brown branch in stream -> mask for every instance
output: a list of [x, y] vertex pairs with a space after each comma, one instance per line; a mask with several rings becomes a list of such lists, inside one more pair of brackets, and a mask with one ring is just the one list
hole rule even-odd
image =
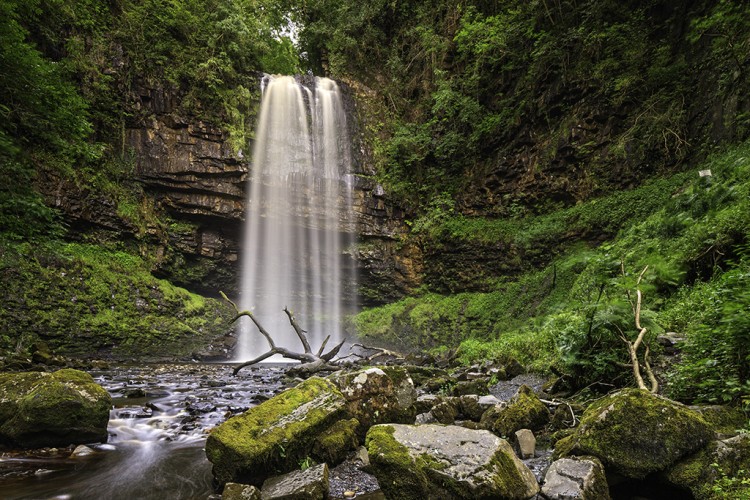
[[336, 371], [341, 368], [331, 362], [343, 346], [344, 340], [327, 353], [322, 353], [330, 337], [326, 337], [317, 354], [313, 354], [305, 331], [297, 323], [292, 312], [287, 307], [283, 308], [291, 325], [303, 346], [304, 352], [300, 353], [276, 346], [271, 336], [250, 310], [242, 310], [222, 292], [220, 291], [221, 296], [235, 309], [236, 313], [232, 320], [233, 323], [243, 316], [248, 316], [269, 343], [269, 350], [254, 359], [245, 362], [235, 367], [232, 375], [236, 375], [242, 368], [256, 364], [275, 355], [280, 355], [285, 358], [300, 361], [301, 364], [289, 369], [287, 373], [305, 377], [323, 371]]

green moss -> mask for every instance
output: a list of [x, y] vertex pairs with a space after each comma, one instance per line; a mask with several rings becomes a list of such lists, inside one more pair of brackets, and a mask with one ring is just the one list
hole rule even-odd
[[495, 486], [500, 493], [502, 498], [516, 498], [521, 492], [529, 491], [529, 485], [523, 482], [523, 477], [519, 472], [517, 464], [513, 459], [515, 453], [506, 442], [496, 454], [491, 459], [486, 469], [494, 472]]
[[512, 436], [515, 431], [525, 428], [537, 431], [543, 428], [549, 420], [550, 416], [549, 411], [529, 387], [524, 385], [520, 387], [518, 392], [507, 405], [482, 417], [482, 426], [501, 436]]
[[381, 366], [380, 369], [390, 378], [393, 383], [394, 387], [398, 388], [403, 384], [410, 384], [411, 382], [409, 371], [403, 367], [385, 366]]
[[603, 398], [592, 405], [586, 410], [574, 435], [557, 442], [555, 456], [590, 454], [600, 459], [606, 467], [627, 477], [640, 479], [653, 472], [663, 470], [681, 458], [703, 446], [714, 434], [701, 416], [680, 404], [639, 389], [627, 389]]
[[359, 443], [357, 435], [357, 430], [360, 424], [356, 418], [345, 420], [341, 420], [335, 423], [329, 428], [321, 433], [316, 439], [311, 452], [313, 457], [318, 461], [328, 463], [331, 467], [341, 462], [345, 459], [348, 452], [355, 449]]
[[407, 448], [396, 441], [393, 436], [394, 428], [386, 424], [371, 427], [367, 434], [365, 443], [370, 457], [371, 464], [378, 469], [377, 477], [380, 486], [387, 498], [402, 498], [406, 500], [418, 500], [424, 498], [423, 493], [427, 488], [428, 481], [425, 474], [412, 457]]
[[299, 462], [309, 455], [316, 437], [345, 415], [345, 401], [342, 395], [330, 381], [314, 377], [280, 394], [238, 416], [232, 418], [213, 429], [206, 443], [206, 454], [214, 466], [214, 476], [219, 483], [248, 481], [252, 484], [258, 484], [271, 475], [294, 470]]
[[55, 446], [106, 440], [111, 399], [107, 391], [94, 382], [93, 378], [85, 372], [69, 369], [63, 369], [52, 374], [46, 373], [20, 373], [0, 375], [0, 439], [13, 444], [28, 447]]
[[0, 274], [6, 287], [0, 292], [0, 329], [6, 336], [0, 339], [0, 349], [13, 349], [25, 335], [43, 339], [57, 352], [72, 355], [110, 354], [124, 356], [142, 355], [151, 356], [186, 356], [229, 331], [232, 311], [225, 303], [199, 296], [152, 276], [148, 260], [121, 250], [85, 244], [51, 244], [34, 247], [0, 240]]
[[750, 497], [750, 477], [748, 473], [750, 469], [750, 437], [746, 435], [742, 435], [723, 441], [713, 441], [696, 453], [676, 465], [664, 474], [664, 478], [669, 482], [679, 487], [688, 489], [695, 498], [708, 499], [745, 499]]
[[747, 427], [748, 423], [748, 419], [745, 413], [738, 408], [727, 405], [712, 405], [708, 406], [696, 406], [690, 407], [701, 415], [716, 433], [727, 435], [734, 435]]

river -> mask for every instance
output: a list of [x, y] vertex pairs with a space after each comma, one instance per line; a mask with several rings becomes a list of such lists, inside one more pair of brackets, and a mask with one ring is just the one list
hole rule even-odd
[[114, 399], [108, 427], [109, 437], [107, 444], [88, 445], [92, 450], [79, 449], [80, 456], [73, 456], [71, 448], [28, 451], [10, 451], [0, 454], [0, 499], [105, 499], [109, 500], [158, 499], [205, 499], [213, 493], [211, 467], [203, 450], [207, 431], [231, 415], [240, 413], [272, 396], [283, 388], [281, 367], [271, 365], [243, 370], [235, 377], [231, 375], [232, 366], [220, 364], [162, 364], [139, 366], [118, 366], [106, 371], [90, 372], [97, 382], [107, 389]]

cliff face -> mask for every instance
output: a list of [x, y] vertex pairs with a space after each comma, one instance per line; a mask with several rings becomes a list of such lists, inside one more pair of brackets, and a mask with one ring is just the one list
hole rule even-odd
[[155, 250], [159, 258], [156, 272], [180, 285], [209, 294], [216, 294], [218, 290], [236, 291], [235, 278], [240, 270], [238, 266], [244, 209], [245, 184], [250, 165], [242, 151], [235, 152], [229, 143], [229, 134], [215, 125], [192, 116], [186, 116], [179, 111], [179, 96], [159, 88], [140, 88], [134, 104], [140, 118], [129, 126], [125, 133], [125, 147], [132, 151], [135, 159], [135, 174], [145, 191], [171, 219], [165, 228], [164, 237]]
[[[97, 234], [102, 238], [138, 241], [141, 252], [155, 257], [154, 273], [188, 289], [211, 295], [221, 290], [231, 294], [237, 294], [242, 254], [242, 240], [251, 149], [237, 151], [231, 146], [229, 133], [213, 123], [185, 114], [180, 108], [180, 97], [164, 89], [142, 86], [133, 94], [135, 119], [128, 123], [124, 132], [124, 149], [132, 155], [134, 162], [134, 179], [142, 186], [145, 199], [159, 216], [159, 223], [149, 223], [144, 230], [119, 215], [116, 202], [104, 196], [57, 182], [45, 181], [48, 200], [65, 212], [71, 228], [78, 234]], [[420, 258], [415, 246], [403, 243], [408, 229], [404, 222], [404, 211], [390, 204], [382, 187], [372, 180], [373, 168], [358, 132], [358, 122], [351, 93], [346, 92], [347, 108], [356, 175], [352, 197], [354, 219], [341, 221], [346, 232], [355, 232], [360, 243], [346, 250], [357, 269], [359, 292], [351, 287], [346, 291], [351, 297], [358, 292], [365, 303], [379, 303], [399, 297], [413, 288], [419, 280]]]

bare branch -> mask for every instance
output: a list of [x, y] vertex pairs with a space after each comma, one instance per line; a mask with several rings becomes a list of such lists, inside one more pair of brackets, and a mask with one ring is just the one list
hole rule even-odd
[[278, 353], [275, 349], [271, 349], [271, 350], [252, 360], [243, 363], [235, 367], [233, 371], [233, 375], [237, 376], [237, 374], [241, 369], [251, 365], [256, 364]]
[[646, 372], [648, 377], [651, 384], [651, 393], [657, 393], [659, 386], [659, 384], [649, 363], [649, 357], [650, 351], [649, 346], [646, 346], [644, 357], [644, 363]]
[[330, 333], [324, 340], [321, 345], [317, 353], [318, 356], [321, 356], [325, 347], [330, 339]]
[[[642, 291], [638, 288], [649, 266], [648, 265], [643, 268], [638, 277], [636, 283], [636, 304], [632, 303], [630, 292], [626, 291], [627, 296], [631, 303], [633, 310], [635, 327], [639, 332], [634, 342], [631, 342], [618, 327], [621, 340], [626, 344], [631, 363], [633, 373], [636, 383], [640, 389], [649, 390], [646, 386], [641, 373], [641, 366], [638, 356], [638, 350], [642, 343], [649, 329], [641, 326], [641, 315], [643, 296]], [[653, 373], [648, 361], [650, 351], [648, 346], [646, 346], [644, 357], [645, 370], [651, 385], [650, 392], [655, 393], [658, 389], [658, 382]], [[624, 262], [621, 262], [622, 275], [625, 276]]]
[[275, 349], [276, 347], [274, 342], [271, 336], [259, 322], [252, 312], [248, 310], [244, 310], [240, 311], [237, 305], [226, 296], [223, 291], [220, 291], [221, 296], [228, 302], [232, 305], [237, 313], [231, 321], [233, 323], [243, 316], [248, 316], [258, 329], [261, 334], [265, 337], [271, 349]]
[[263, 327], [251, 311], [246, 310], [240, 311], [237, 305], [227, 297], [224, 293], [220, 291], [221, 296], [230, 303], [237, 313], [232, 320], [233, 322], [244, 316], [248, 316], [268, 342], [270, 350], [251, 360], [236, 366], [233, 371], [234, 376], [244, 368], [258, 363], [269, 358], [274, 355], [279, 355], [285, 358], [299, 361], [303, 363], [290, 371], [296, 373], [309, 375], [321, 371], [334, 371], [341, 368], [329, 362], [338, 354], [344, 343], [343, 341], [325, 354], [321, 354], [330, 339], [330, 335], [326, 337], [317, 353], [313, 354], [308, 340], [306, 336], [306, 331], [302, 329], [296, 321], [291, 311], [285, 306], [284, 310], [304, 349], [304, 353], [295, 352], [283, 347], [277, 347], [268, 331]]
[[285, 306], [284, 311], [288, 317], [291, 325], [295, 331], [297, 335], [303, 346], [305, 353], [311, 353], [312, 351], [309, 343], [306, 337], [305, 332], [297, 323], [291, 311]]
[[338, 353], [342, 347], [345, 341], [346, 340], [344, 340], [332, 349], [327, 353], [320, 356], [320, 358], [326, 361], [329, 361], [335, 357]]

